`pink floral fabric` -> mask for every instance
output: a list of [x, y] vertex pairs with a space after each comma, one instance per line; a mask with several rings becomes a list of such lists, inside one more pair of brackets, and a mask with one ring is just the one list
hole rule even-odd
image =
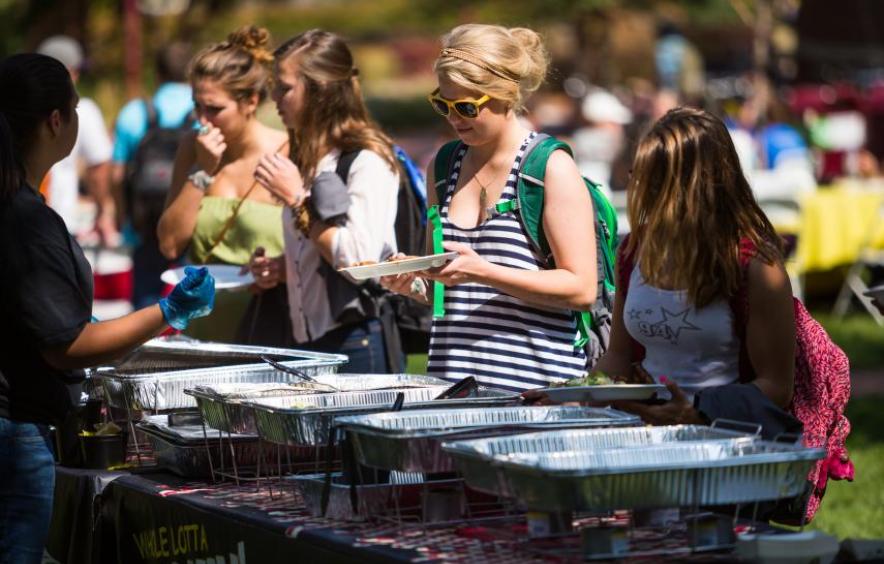
[[[819, 507], [829, 479], [853, 481], [855, 470], [846, 450], [845, 442], [850, 430], [850, 423], [844, 413], [850, 394], [850, 375], [848, 358], [841, 348], [834, 343], [822, 327], [809, 313], [800, 301], [793, 297], [793, 308], [796, 327], [795, 369], [794, 395], [789, 410], [804, 426], [803, 439], [805, 446], [826, 449], [827, 455], [811, 469], [807, 479], [813, 487], [804, 515], [805, 522], [811, 521]], [[743, 283], [739, 294], [732, 303], [737, 331], [743, 343], [748, 316], [752, 313], [748, 310], [747, 284]], [[741, 244], [741, 261], [745, 278], [750, 260], [756, 253], [752, 241], [744, 240]], [[741, 380], [750, 382], [754, 375], [744, 347], [741, 356]], [[795, 516], [795, 525], [801, 522], [800, 516]]]

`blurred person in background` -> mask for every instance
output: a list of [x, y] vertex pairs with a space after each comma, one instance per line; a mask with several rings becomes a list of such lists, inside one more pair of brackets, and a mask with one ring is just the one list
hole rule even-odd
[[699, 50], [685, 37], [674, 23], [668, 21], [664, 21], [659, 24], [657, 34], [657, 41], [655, 47], [655, 61], [658, 83], [661, 90], [666, 90], [676, 93], [678, 98], [690, 104], [695, 104], [702, 100], [705, 89], [705, 74], [703, 58]]
[[[485, 385], [506, 390], [525, 390], [584, 375], [589, 361], [584, 348], [574, 343], [578, 330], [572, 311], [588, 311], [596, 299], [597, 289], [593, 205], [573, 158], [563, 150], [552, 151], [546, 163], [542, 224], [553, 256], [542, 256], [533, 246], [516, 210], [501, 211], [516, 198], [516, 180], [523, 155], [537, 135], [518, 119], [525, 99], [542, 85], [547, 72], [547, 54], [539, 34], [529, 29], [476, 24], [458, 26], [442, 38], [442, 50], [434, 65], [439, 87], [429, 96], [434, 108], [447, 122], [459, 139], [442, 149], [428, 170], [429, 204], [437, 206], [445, 250], [460, 254], [453, 262], [429, 272], [384, 277], [381, 282], [393, 291], [430, 305], [438, 296], [426, 279], [444, 283], [444, 316], [433, 319], [427, 373], [455, 382], [470, 375]], [[435, 172], [437, 160], [443, 163], [444, 174]]]
[[776, 221], [784, 221], [782, 214], [793, 213], [779, 208], [777, 202], [793, 202], [796, 207], [801, 195], [816, 189], [811, 152], [801, 132], [793, 123], [794, 119], [774, 91], [767, 77], [757, 76], [752, 80], [753, 91], [740, 105], [736, 115], [726, 120], [727, 125], [741, 162], [742, 169], [752, 188], [754, 194], [759, 201], [771, 203], [768, 212], [778, 217]]
[[254, 255], [250, 265], [258, 287], [267, 290], [286, 282], [292, 328], [292, 344], [300, 348], [346, 354], [350, 359], [344, 370], [355, 373], [389, 373], [390, 365], [378, 305], [364, 287], [338, 273], [337, 269], [365, 262], [381, 262], [397, 251], [394, 225], [397, 214], [400, 170], [390, 140], [370, 118], [350, 49], [338, 35], [321, 30], [310, 30], [288, 40], [275, 50], [273, 99], [291, 140], [289, 155], [277, 151], [264, 155], [254, 173], [259, 183], [285, 203], [283, 222], [285, 253], [280, 256]]
[[[49, 177], [48, 198], [49, 204], [64, 220], [70, 232], [81, 238], [94, 228], [103, 243], [108, 246], [116, 246], [120, 241], [117, 225], [116, 206], [111, 188], [111, 167], [112, 145], [101, 111], [94, 101], [88, 98], [81, 98], [76, 109], [79, 119], [78, 137], [71, 154], [51, 168]], [[67, 68], [75, 86], [84, 63], [84, 56], [80, 44], [72, 38], [61, 34], [46, 39], [37, 47], [37, 52], [57, 59]], [[79, 200], [81, 176], [86, 194], [93, 198], [96, 205], [95, 225], [83, 225], [79, 213]]]
[[[200, 51], [190, 63], [189, 76], [200, 129], [185, 136], [177, 152], [171, 190], [157, 229], [161, 253], [169, 260], [176, 260], [189, 249], [190, 260], [198, 264], [246, 265], [255, 248], [262, 248], [267, 256], [280, 256], [283, 252], [282, 208], [278, 199], [255, 179], [255, 171], [262, 155], [284, 152], [288, 143], [288, 133], [264, 126], [255, 118], [258, 107], [269, 95], [273, 56], [267, 49], [270, 39], [267, 29], [246, 26], [230, 34], [226, 40], [209, 46]], [[246, 291], [224, 292], [218, 296], [213, 319], [195, 323], [188, 329], [188, 335], [205, 340], [283, 347], [290, 332], [285, 284], [280, 285], [252, 296]]]
[[626, 146], [625, 129], [632, 121], [632, 112], [607, 90], [594, 88], [585, 97], [581, 106], [581, 112], [586, 125], [578, 129], [573, 136], [574, 156], [582, 176], [602, 185], [609, 195], [611, 188], [612, 165]]
[[159, 277], [170, 265], [170, 261], [161, 254], [156, 233], [157, 224], [164, 208], [166, 196], [171, 186], [176, 151], [181, 140], [192, 128], [193, 103], [190, 86], [186, 81], [187, 65], [192, 55], [189, 46], [183, 43], [174, 42], [163, 47], [156, 55], [156, 77], [159, 85], [152, 97], [132, 100], [123, 107], [116, 120], [113, 154], [113, 173], [114, 185], [125, 204], [125, 224], [124, 235], [134, 247], [133, 260], [134, 287], [132, 299], [135, 309], [154, 302], [161, 296], [165, 286]]
[[92, 323], [92, 271], [78, 243], [70, 235], [61, 217], [46, 205], [37, 188], [50, 168], [70, 154], [78, 135], [77, 93], [67, 70], [57, 59], [34, 53], [15, 55], [0, 61], [0, 182], [0, 315], [4, 321], [0, 328], [0, 561], [18, 564], [40, 564], [51, 519], [55, 473], [49, 426], [55, 425], [59, 434], [78, 432], [68, 419], [80, 400], [83, 368], [97, 366], [119, 358], [170, 326], [182, 330], [192, 318], [210, 314], [214, 297], [214, 282], [204, 269], [190, 271], [168, 296], [158, 303], [117, 319]]
[[869, 161], [863, 162], [862, 154], [868, 137], [866, 117], [860, 110], [858, 101], [847, 97], [837, 100], [822, 112], [807, 110], [803, 117], [812, 143], [818, 154], [817, 176], [822, 184], [830, 183], [839, 178], [847, 176], [860, 176], [862, 167], [869, 171]]

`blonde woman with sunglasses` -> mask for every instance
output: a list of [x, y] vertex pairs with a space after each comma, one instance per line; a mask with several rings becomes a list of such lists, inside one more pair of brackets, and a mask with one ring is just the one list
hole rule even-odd
[[583, 375], [587, 364], [585, 352], [574, 344], [577, 330], [571, 311], [588, 311], [596, 298], [596, 265], [592, 202], [573, 159], [563, 151], [553, 152], [547, 164], [542, 225], [553, 254], [549, 261], [533, 249], [516, 210], [501, 213], [495, 209], [500, 203], [515, 199], [516, 177], [521, 158], [537, 133], [524, 128], [518, 117], [526, 97], [540, 86], [546, 74], [547, 56], [539, 35], [529, 29], [472, 24], [457, 27], [442, 38], [442, 50], [435, 64], [439, 87], [428, 97], [433, 108], [448, 121], [459, 141], [446, 168], [446, 177], [435, 178], [436, 161], [429, 165], [427, 185], [444, 187], [444, 200], [429, 189], [430, 204], [437, 206], [445, 249], [460, 256], [436, 271], [385, 278], [381, 282], [392, 290], [430, 304], [435, 280], [444, 284], [444, 316], [434, 319], [427, 372], [453, 381], [471, 375], [487, 386], [520, 391]]

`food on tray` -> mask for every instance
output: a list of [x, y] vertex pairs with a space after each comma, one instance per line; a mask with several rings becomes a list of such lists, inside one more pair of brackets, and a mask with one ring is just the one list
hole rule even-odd
[[559, 385], [559, 386], [574, 387], [613, 385], [622, 384], [622, 382], [617, 381], [600, 371], [597, 371], [588, 373], [582, 377], [571, 379]]
[[[418, 258], [420, 257], [412, 255], [405, 255], [407, 256], [396, 257], [392, 257], [388, 258], [385, 262], [389, 263], [396, 262]], [[378, 264], [378, 261], [367, 260], [369, 261], [361, 261], [356, 263], [352, 265], [352, 267], [365, 266], [369, 266]]]
[[386, 262], [397, 262], [401, 261], [414, 259], [419, 258], [421, 258], [415, 255], [404, 255], [406, 256], [397, 257], [393, 257], [389, 258]]

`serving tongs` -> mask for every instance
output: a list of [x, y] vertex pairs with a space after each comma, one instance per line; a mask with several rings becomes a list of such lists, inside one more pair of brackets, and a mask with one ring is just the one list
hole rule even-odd
[[303, 371], [293, 367], [287, 366], [267, 356], [261, 356], [260, 359], [274, 368], [281, 371], [294, 376], [307, 383], [317, 386], [323, 387], [332, 392], [340, 392], [341, 390], [330, 384], [320, 382], [308, 375]]
[[478, 392], [478, 383], [474, 377], [469, 376], [459, 381], [444, 391], [433, 400], [461, 399], [473, 396]]

